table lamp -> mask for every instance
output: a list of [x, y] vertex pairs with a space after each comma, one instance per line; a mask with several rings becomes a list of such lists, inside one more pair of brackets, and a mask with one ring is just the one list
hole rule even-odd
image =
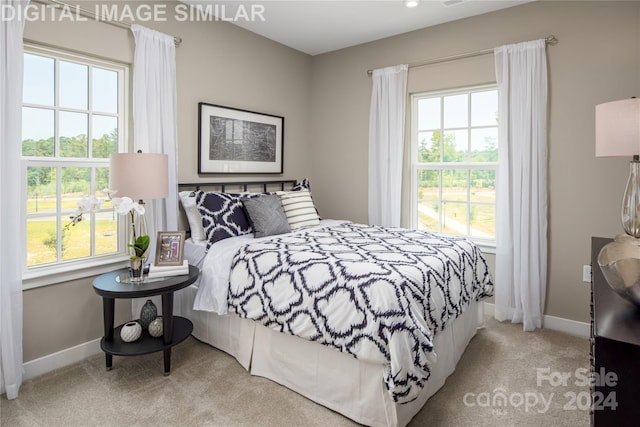
[[640, 99], [633, 98], [596, 105], [596, 157], [624, 156], [633, 158], [630, 162], [630, 172], [622, 200], [621, 219], [625, 234], [618, 235], [613, 242], [604, 246], [598, 257], [598, 263], [607, 281], [614, 291], [635, 304], [640, 306], [640, 144]]
[[[144, 200], [161, 199], [168, 197], [168, 158], [167, 154], [151, 153], [142, 153], [139, 149], [138, 153], [115, 153], [110, 155], [109, 189], [115, 192], [115, 197], [128, 197], [144, 206]], [[134, 219], [132, 226], [132, 237], [147, 235], [146, 221], [143, 214]]]

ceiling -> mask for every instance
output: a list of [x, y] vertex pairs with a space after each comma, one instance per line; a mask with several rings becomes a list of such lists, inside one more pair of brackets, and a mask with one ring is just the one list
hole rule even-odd
[[422, 0], [416, 8], [406, 8], [403, 0], [250, 0], [230, 1], [206, 0], [181, 0], [185, 3], [199, 5], [212, 11], [218, 20], [224, 20], [287, 46], [311, 55], [316, 55], [451, 21], [523, 4], [534, 0]]

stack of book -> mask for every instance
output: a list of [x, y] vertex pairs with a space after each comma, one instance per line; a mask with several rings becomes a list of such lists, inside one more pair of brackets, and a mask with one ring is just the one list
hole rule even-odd
[[187, 260], [184, 260], [183, 265], [171, 266], [157, 266], [154, 264], [150, 264], [149, 269], [148, 278], [154, 278], [171, 276], [180, 275], [184, 275], [189, 273], [189, 265]]

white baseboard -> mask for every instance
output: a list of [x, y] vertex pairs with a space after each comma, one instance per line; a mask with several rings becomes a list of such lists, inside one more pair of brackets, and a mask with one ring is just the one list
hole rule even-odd
[[[590, 324], [588, 323], [576, 321], [548, 315], [544, 315], [542, 324], [543, 328], [554, 330], [583, 337], [590, 337]], [[493, 317], [495, 308], [494, 304], [485, 302], [484, 307], [485, 315]]]
[[23, 379], [25, 381], [55, 370], [83, 360], [91, 356], [101, 353], [100, 343], [101, 337], [97, 339], [69, 348], [23, 363], [24, 372]]

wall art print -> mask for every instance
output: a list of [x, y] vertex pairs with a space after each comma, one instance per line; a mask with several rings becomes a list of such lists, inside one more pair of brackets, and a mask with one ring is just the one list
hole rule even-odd
[[200, 102], [199, 107], [199, 118], [198, 123], [199, 129], [198, 174], [236, 174], [249, 173], [254, 174], [283, 173], [283, 145], [284, 117], [210, 104]]

